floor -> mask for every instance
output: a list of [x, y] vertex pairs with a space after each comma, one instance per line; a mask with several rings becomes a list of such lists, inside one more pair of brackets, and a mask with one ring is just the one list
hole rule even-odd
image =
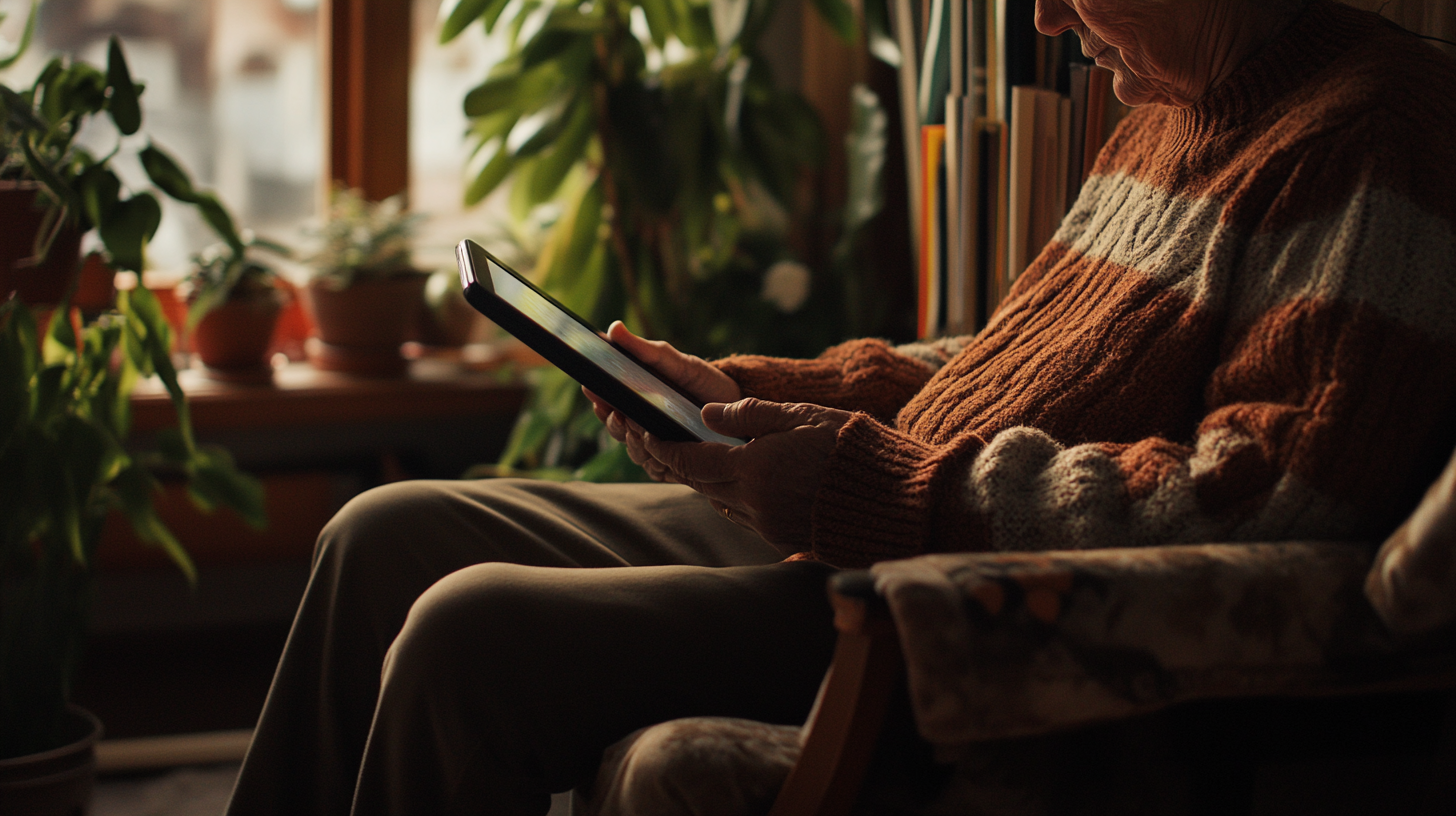
[[176, 769], [139, 775], [105, 776], [98, 780], [90, 816], [219, 816], [223, 813], [239, 768], [237, 762], [217, 765]]
[[[103, 777], [98, 783], [93, 800], [90, 816], [222, 816], [239, 766], [235, 762], [218, 765], [177, 769], [141, 775], [118, 777]], [[571, 816], [569, 793], [553, 796], [551, 811], [545, 816]]]

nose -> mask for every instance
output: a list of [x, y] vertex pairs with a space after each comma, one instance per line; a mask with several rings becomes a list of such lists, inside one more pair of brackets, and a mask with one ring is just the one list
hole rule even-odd
[[1056, 36], [1072, 28], [1080, 21], [1080, 17], [1070, 4], [1064, 0], [1036, 0], [1035, 25], [1038, 31], [1047, 36]]

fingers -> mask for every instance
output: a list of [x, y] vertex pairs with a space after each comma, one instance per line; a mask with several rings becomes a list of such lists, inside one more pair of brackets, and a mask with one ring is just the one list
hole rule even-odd
[[799, 403], [785, 404], [765, 401], [750, 397], [727, 404], [714, 403], [703, 407], [702, 416], [709, 428], [719, 433], [746, 438], [754, 438], [768, 434], [788, 431], [801, 426], [815, 424], [816, 412], [822, 410], [817, 406]]
[[601, 422], [605, 423], [608, 421], [608, 417], [612, 414], [614, 409], [605, 401], [589, 389], [582, 385], [581, 390], [584, 396], [591, 402], [594, 413]]
[[619, 321], [613, 321], [607, 332], [608, 338], [638, 359], [652, 367], [665, 378], [704, 402], [723, 402], [737, 400], [741, 395], [741, 390], [731, 377], [696, 356], [685, 354], [664, 341], [651, 341], [637, 337]]
[[593, 411], [599, 420], [603, 422], [611, 436], [618, 441], [625, 441], [625, 435], [630, 430], [640, 434], [645, 431], [635, 422], [616, 410], [598, 395], [583, 386], [582, 392], [592, 404]]
[[649, 433], [643, 436], [643, 450], [675, 475], [678, 481], [703, 492], [706, 486], [736, 481], [737, 477], [732, 454], [733, 448], [718, 443], [686, 442], [669, 442]]
[[665, 341], [654, 341], [641, 338], [632, 333], [621, 321], [617, 320], [610, 325], [607, 331], [608, 339], [624, 349], [639, 360], [657, 368], [664, 373], [669, 373], [661, 366], [670, 366], [672, 362], [670, 356], [682, 354]]

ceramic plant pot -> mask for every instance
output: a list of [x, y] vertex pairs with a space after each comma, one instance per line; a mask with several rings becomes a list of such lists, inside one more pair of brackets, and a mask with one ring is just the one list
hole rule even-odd
[[421, 306], [426, 277], [418, 273], [381, 279], [361, 280], [337, 291], [321, 281], [311, 282], [303, 292], [318, 335], [308, 345], [309, 360], [316, 368], [367, 377], [397, 377], [406, 375], [409, 361], [401, 355], [400, 346], [408, 337]]
[[72, 704], [69, 708], [71, 742], [59, 748], [0, 761], [0, 812], [9, 816], [81, 816], [88, 811], [96, 776], [95, 746], [102, 734], [102, 725], [92, 714]]
[[228, 300], [205, 314], [192, 332], [193, 349], [203, 364], [208, 378], [229, 382], [266, 384], [272, 381], [273, 370], [269, 360], [269, 350], [283, 304], [280, 294], [271, 290], [245, 297]]

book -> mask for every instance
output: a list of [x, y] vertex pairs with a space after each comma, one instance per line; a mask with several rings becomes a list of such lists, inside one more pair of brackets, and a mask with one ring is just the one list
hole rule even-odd
[[945, 100], [945, 135], [942, 172], [944, 179], [942, 243], [944, 247], [943, 319], [939, 327], [940, 332], [947, 335], [956, 335], [964, 332], [964, 301], [967, 276], [965, 256], [961, 253], [965, 230], [963, 186], [966, 136], [963, 117], [964, 97], [950, 93]]
[[930, 0], [929, 16], [921, 59], [917, 104], [919, 122], [922, 126], [943, 124], [945, 120], [944, 101], [950, 90], [951, 73], [950, 46], [951, 27], [947, 8], [949, 4], [963, 3], [965, 0]]
[[921, 158], [922, 220], [920, 225], [921, 243], [918, 314], [918, 335], [924, 339], [939, 336], [943, 324], [944, 246], [943, 237], [944, 157], [945, 126], [941, 124], [921, 126], [920, 154]]
[[917, 108], [918, 90], [918, 70], [920, 47], [917, 37], [917, 27], [911, 0], [893, 0], [891, 23], [896, 40], [901, 52], [901, 61], [898, 71], [898, 85], [900, 104], [900, 117], [907, 183], [908, 208], [911, 227], [912, 261], [918, 269], [923, 253], [919, 226], [922, 222], [921, 204], [922, 203], [919, 120]]
[[1087, 117], [1088, 85], [1092, 66], [1087, 64], [1072, 64], [1069, 68], [1069, 95], [1071, 123], [1069, 148], [1068, 179], [1068, 199], [1065, 205], [1069, 211], [1077, 196], [1084, 178], [1083, 171], [1085, 160], [1085, 140]]
[[1006, 275], [1007, 285], [1013, 283], [1054, 236], [1066, 211], [1068, 191], [1067, 172], [1071, 124], [1071, 101], [1051, 90], [1030, 86], [1017, 86], [1013, 91], [1010, 156], [1008, 244], [1009, 248]]
[[1033, 204], [1036, 154], [1038, 145], [1036, 129], [1038, 89], [1032, 86], [1018, 85], [1012, 89], [1010, 97], [1010, 128], [1008, 174], [1008, 220], [1006, 224], [1008, 249], [1003, 279], [1009, 285], [1029, 263], [1028, 248], [1030, 244], [1034, 209]]

